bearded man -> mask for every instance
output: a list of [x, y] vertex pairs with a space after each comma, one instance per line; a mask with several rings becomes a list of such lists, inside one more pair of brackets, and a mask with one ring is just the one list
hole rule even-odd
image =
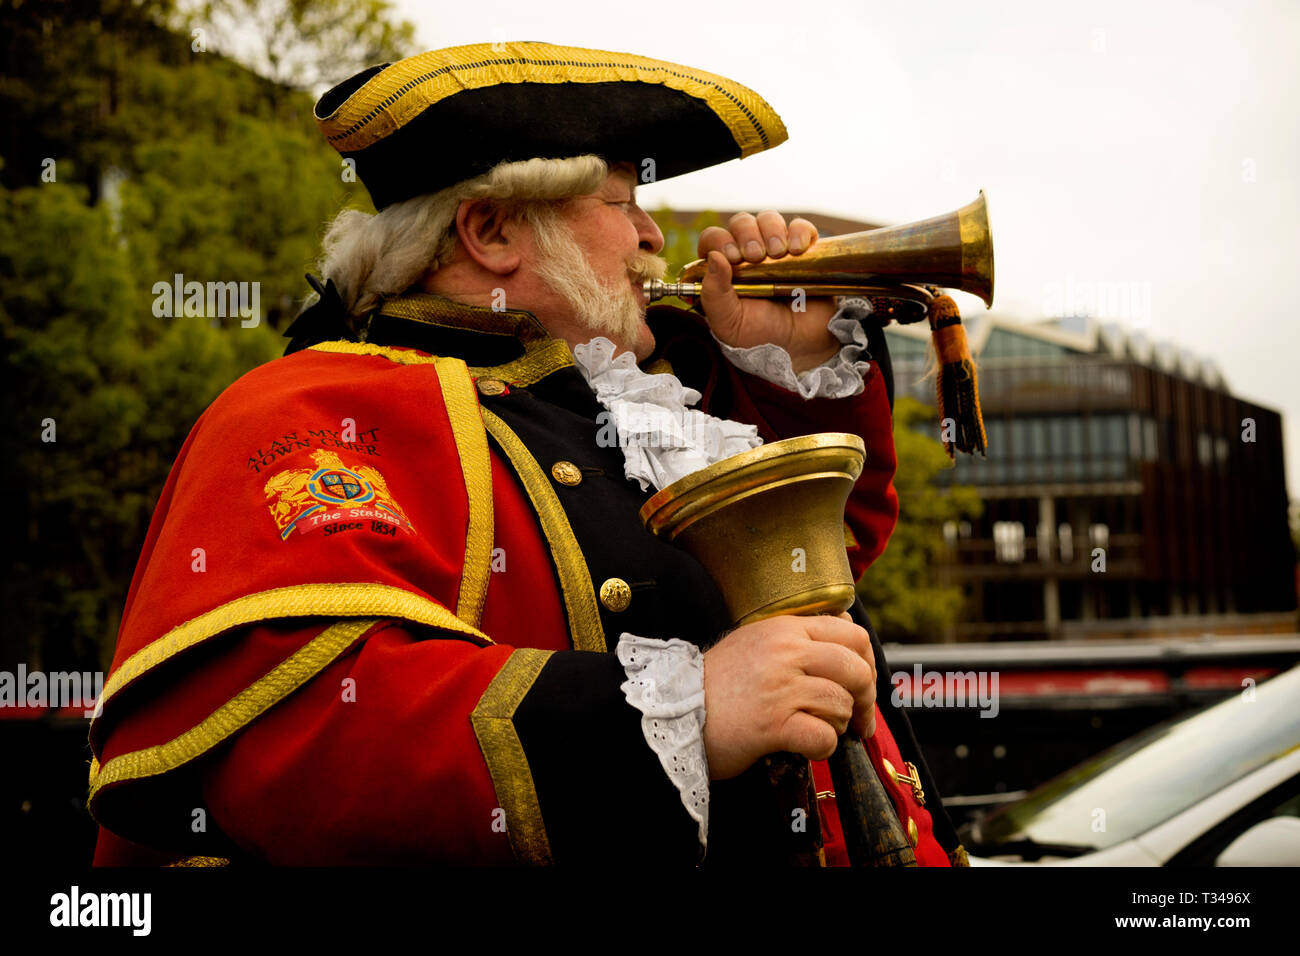
[[[202, 417], [182, 449], [159, 504], [128, 599], [116, 657], [92, 731], [91, 811], [102, 825], [97, 863], [226, 859], [281, 864], [594, 862], [637, 858], [689, 865], [779, 861], [791, 824], [756, 812], [754, 768], [765, 754], [788, 750], [812, 758], [819, 789], [830, 789], [824, 762], [848, 728], [861, 736], [923, 866], [964, 859], [902, 712], [890, 704], [882, 654], [862, 616], [775, 618], [731, 630], [719, 592], [698, 562], [643, 530], [637, 510], [667, 478], [777, 438], [830, 430], [862, 435], [868, 460], [846, 507], [846, 540], [855, 577], [882, 551], [897, 516], [888, 386], [866, 349], [865, 301], [809, 300], [806, 310], [735, 296], [732, 265], [806, 252], [818, 239], [810, 222], [743, 214], [699, 237], [709, 264], [698, 314], [646, 305], [643, 280], [664, 275], [663, 236], [634, 195], [646, 168], [662, 179], [773, 147], [786, 138], [780, 119], [759, 96], [725, 78], [641, 57], [529, 42], [443, 49], [365, 71], [327, 93], [316, 106], [320, 129], [367, 185], [379, 214], [344, 211], [325, 234], [320, 297], [291, 328], [288, 354], [235, 382]], [[846, 860], [833, 801], [819, 801], [828, 861]], [[638, 421], [656, 426], [657, 443], [626, 441]]]

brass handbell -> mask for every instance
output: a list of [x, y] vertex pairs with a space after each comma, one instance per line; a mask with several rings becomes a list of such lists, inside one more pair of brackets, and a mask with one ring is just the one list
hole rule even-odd
[[713, 576], [736, 626], [779, 614], [840, 613], [854, 602], [855, 590], [844, 541], [843, 516], [846, 502], [864, 463], [864, 444], [856, 434], [824, 433], [783, 440], [743, 452], [696, 471], [656, 493], [640, 510], [646, 529], [685, 549]]
[[[855, 604], [855, 587], [845, 545], [843, 517], [847, 500], [864, 464], [865, 447], [858, 435], [826, 432], [777, 441], [724, 459], [674, 482], [651, 497], [639, 511], [646, 529], [681, 547], [699, 561], [718, 586], [736, 627], [781, 614], [839, 614]], [[915, 866], [915, 856], [891, 802], [856, 736], [845, 734], [830, 761], [845, 838], [854, 865]], [[815, 798], [808, 799], [811, 779], [805, 759], [791, 753], [767, 757], [772, 786], [797, 808], [816, 815]], [[800, 848], [791, 861], [812, 866], [820, 846]]]
[[[806, 296], [877, 296], [898, 300], [901, 308], [890, 313], [902, 323], [926, 318], [926, 308], [934, 295], [925, 286], [966, 291], [992, 306], [994, 286], [993, 248], [985, 198], [982, 190], [974, 201], [954, 212], [911, 223], [820, 239], [802, 255], [733, 265], [732, 285], [739, 297], [784, 298], [800, 292]], [[703, 259], [685, 265], [676, 283], [648, 279], [643, 286], [650, 302], [667, 296], [698, 297], [707, 265]]]

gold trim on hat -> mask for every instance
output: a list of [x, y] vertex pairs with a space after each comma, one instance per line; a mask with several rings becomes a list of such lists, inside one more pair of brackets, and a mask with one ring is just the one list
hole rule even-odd
[[327, 117], [317, 117], [317, 124], [332, 146], [341, 153], [361, 151], [402, 128], [429, 107], [461, 91], [507, 84], [535, 83], [539, 84], [637, 82], [662, 85], [703, 101], [729, 129], [743, 158], [783, 143], [789, 135], [776, 112], [755, 92], [722, 76], [649, 57], [532, 42], [475, 44], [427, 52], [397, 62], [374, 75]]

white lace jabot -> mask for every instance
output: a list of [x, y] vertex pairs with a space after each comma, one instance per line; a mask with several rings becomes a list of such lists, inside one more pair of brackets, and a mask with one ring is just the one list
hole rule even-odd
[[[615, 344], [601, 336], [573, 349], [576, 363], [607, 411], [597, 437], [598, 444], [618, 444], [624, 452], [626, 478], [637, 481], [643, 491], [650, 486], [659, 489], [705, 466], [762, 444], [756, 426], [717, 418], [693, 407], [702, 396], [672, 375], [642, 372], [629, 350], [615, 357]], [[677, 789], [688, 814], [698, 823], [700, 844], [707, 848], [709, 779], [703, 732], [705, 717], [702, 651], [685, 641], [648, 639], [624, 632], [615, 650], [628, 678], [621, 688], [632, 706], [642, 713], [643, 735]], [[821, 365], [796, 375], [788, 352], [773, 343], [740, 349], [718, 342], [723, 353], [735, 366], [805, 397], [842, 398], [860, 393], [871, 366], [861, 322], [872, 310], [866, 299], [845, 298], [827, 327], [843, 345], [839, 353]]]

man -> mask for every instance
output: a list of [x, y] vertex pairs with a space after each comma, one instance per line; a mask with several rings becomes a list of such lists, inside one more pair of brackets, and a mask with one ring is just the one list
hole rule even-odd
[[[93, 728], [90, 810], [102, 824], [98, 863], [193, 858], [297, 864], [410, 862], [565, 863], [637, 857], [681, 864], [778, 861], [792, 822], [758, 813], [762, 755], [789, 749], [822, 762], [849, 727], [863, 737], [922, 865], [944, 865], [963, 856], [901, 712], [888, 705], [888, 677], [863, 619], [781, 617], [731, 630], [714, 583], [693, 559], [642, 530], [636, 514], [671, 461], [707, 462], [766, 440], [821, 431], [854, 431], [867, 441], [868, 462], [845, 511], [855, 575], [882, 551], [898, 512], [886, 383], [864, 353], [863, 304], [811, 300], [801, 314], [780, 303], [739, 300], [730, 285], [732, 263], [803, 253], [818, 239], [811, 224], [767, 212], [703, 233], [699, 250], [710, 260], [699, 315], [645, 306], [642, 279], [663, 273], [661, 232], [634, 200], [643, 169], [665, 178], [780, 144], [785, 127], [761, 98], [727, 79], [643, 57], [517, 42], [440, 50], [365, 71], [321, 97], [318, 124], [368, 187], [380, 214], [342, 213], [325, 236], [321, 298], [293, 327], [289, 354], [237, 381], [199, 420], [167, 481], [128, 599], [117, 653]], [[693, 432], [666, 451], [600, 439], [611, 414], [626, 425], [633, 410]], [[819, 800], [829, 861], [845, 861], [833, 800]], [[821, 763], [813, 771], [823, 793], [831, 786]]]

